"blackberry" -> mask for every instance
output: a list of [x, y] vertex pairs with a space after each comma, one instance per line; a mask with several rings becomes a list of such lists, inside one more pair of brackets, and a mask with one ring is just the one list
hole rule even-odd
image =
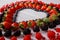
[[42, 25], [41, 28], [42, 31], [47, 31], [48, 29], [48, 25]]
[[0, 36], [2, 36], [2, 30], [0, 30]]
[[39, 32], [40, 30], [38, 26], [35, 26], [33, 29], [34, 32]]
[[6, 30], [6, 32], [4, 34], [5, 37], [10, 37], [12, 33], [11, 30]]
[[55, 28], [56, 27], [56, 23], [53, 21], [54, 22], [50, 22], [49, 27], [50, 28]]
[[31, 34], [31, 30], [28, 28], [27, 28], [23, 30], [23, 34], [26, 35]]
[[20, 36], [21, 35], [21, 31], [20, 30], [16, 30], [18, 31], [15, 31], [13, 35], [16, 36]]

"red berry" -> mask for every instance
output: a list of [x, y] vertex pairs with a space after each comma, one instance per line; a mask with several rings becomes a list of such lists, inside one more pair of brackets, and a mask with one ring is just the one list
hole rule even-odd
[[41, 33], [37, 32], [35, 37], [39, 40], [43, 39], [42, 38], [42, 37]]
[[23, 8], [24, 6], [23, 2], [19, 3], [20, 8]]
[[0, 40], [5, 40], [5, 38], [4, 37], [0, 37]]
[[14, 35], [13, 38], [12, 36], [10, 40], [17, 40], [17, 39]]
[[51, 38], [55, 38], [55, 32], [54, 31], [50, 31], [50, 29], [47, 33], [48, 37]]
[[25, 5], [23, 6], [28, 7], [28, 3], [27, 2], [23, 4]]
[[41, 6], [40, 8], [40, 5], [37, 5], [36, 8], [38, 10], [40, 10]]
[[15, 23], [12, 24], [12, 26], [14, 29], [18, 29], [19, 28], [19, 24], [15, 22]]
[[52, 3], [50, 3], [49, 6], [54, 6], [54, 4]]
[[3, 24], [5, 29], [10, 29], [11, 27], [11, 23], [10, 23], [6, 21], [4, 21]]
[[60, 32], [60, 28], [56, 28], [56, 32]]
[[31, 35], [25, 35], [23, 40], [31, 40]]
[[35, 25], [36, 27], [36, 22], [32, 20], [29, 20], [28, 22], [28, 26], [32, 28], [34, 28]]
[[21, 25], [19, 26], [23, 25], [23, 28], [27, 28], [27, 22], [23, 21], [22, 22], [21, 21], [19, 25]]
[[33, 7], [32, 3], [29, 3], [28, 5], [31, 9]]
[[36, 8], [36, 4], [33, 4], [33, 8]]
[[60, 4], [56, 4], [58, 5], [56, 7], [60, 9]]
[[49, 12], [51, 15], [51, 13], [55, 13], [56, 15], [57, 11], [55, 9], [51, 9]]
[[45, 10], [47, 7], [48, 6], [44, 5], [41, 7], [41, 10]]

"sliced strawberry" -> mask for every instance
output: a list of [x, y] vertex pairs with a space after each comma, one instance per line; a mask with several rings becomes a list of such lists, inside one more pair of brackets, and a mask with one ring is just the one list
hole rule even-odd
[[60, 28], [56, 28], [56, 32], [60, 32]]
[[6, 39], [2, 36], [1, 38], [0, 36], [0, 40], [4, 40]]
[[19, 26], [23, 28], [27, 28], [27, 23], [25, 21], [21, 21], [23, 22], [20, 22]]
[[36, 8], [36, 4], [33, 4], [33, 8]]
[[40, 8], [40, 5], [37, 5], [36, 8], [38, 10], [40, 10], [41, 6]]
[[58, 12], [54, 9], [52, 9], [48, 12], [51, 14], [52, 13], [56, 13]]
[[15, 22], [16, 23], [12, 23], [12, 26], [14, 29], [18, 29], [19, 28], [19, 24]]
[[47, 13], [48, 12], [51, 10], [51, 6], [48, 6], [46, 9]]
[[34, 28], [35, 25], [36, 27], [36, 22], [32, 20], [29, 20], [28, 22], [28, 26], [32, 28]]
[[45, 10], [47, 7], [48, 6], [44, 5], [41, 7], [41, 10]]
[[11, 23], [10, 23], [6, 21], [4, 21], [3, 24], [5, 29], [10, 29], [11, 27]]
[[22, 1], [20, 4], [19, 2], [19, 5], [22, 9], [24, 6], [23, 2]]
[[24, 4], [25, 7], [28, 7], [28, 3], [26, 1]]
[[17, 40], [17, 37], [13, 36], [13, 38], [12, 36], [10, 40]]
[[33, 7], [32, 3], [29, 3], [28, 5], [31, 9]]

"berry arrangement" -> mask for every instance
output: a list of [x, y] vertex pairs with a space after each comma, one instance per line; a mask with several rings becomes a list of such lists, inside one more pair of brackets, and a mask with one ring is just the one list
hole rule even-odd
[[[23, 32], [24, 38], [23, 40], [32, 40], [31, 37], [32, 33], [31, 35], [31, 30], [29, 29], [32, 29], [35, 33], [35, 38], [38, 40], [45, 40], [45, 38], [41, 35], [40, 30], [41, 29], [43, 31], [48, 31], [47, 34], [48, 38], [51, 40], [56, 40], [56, 39], [60, 40], [60, 33], [59, 35], [60, 31], [60, 28], [56, 28], [57, 27], [55, 26], [60, 24], [60, 4], [52, 4], [54, 3], [47, 4], [43, 2], [39, 1], [40, 2], [34, 2], [28, 1], [30, 2], [26, 1], [20, 1], [22, 2], [17, 2], [13, 3], [10, 5], [6, 5], [6, 7], [2, 7], [0, 10], [1, 14], [0, 15], [0, 40], [5, 40], [3, 36], [8, 37], [12, 38], [10, 39], [13, 40], [17, 40], [17, 37], [21, 35], [21, 32]], [[43, 11], [41, 12], [46, 12], [47, 13], [47, 17], [46, 18], [33, 20], [26, 21], [18, 22], [20, 23], [15, 22], [16, 20], [17, 15], [19, 11], [20, 11], [24, 9], [31, 9], [39, 12]], [[56, 33], [52, 31], [48, 30], [48, 28], [52, 28], [50, 29], [55, 28], [56, 31], [57, 32], [59, 32], [57, 36], [55, 36]], [[5, 32], [4, 35], [2, 34], [2, 30], [6, 31]], [[16, 18], [13, 18], [14, 14], [16, 14], [15, 17]], [[13, 34], [11, 33], [14, 32]]]

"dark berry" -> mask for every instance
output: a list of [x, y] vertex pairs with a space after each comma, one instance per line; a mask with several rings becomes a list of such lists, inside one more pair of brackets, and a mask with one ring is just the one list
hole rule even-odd
[[11, 30], [6, 30], [4, 34], [5, 37], [10, 37], [12, 33]]
[[33, 29], [34, 32], [39, 32], [40, 30], [38, 26], [35, 26]]
[[48, 25], [43, 25], [42, 27], [41, 25], [41, 30], [46, 31], [48, 30]]
[[31, 34], [31, 30], [28, 28], [27, 28], [23, 30], [23, 34], [26, 35]]
[[21, 31], [20, 30], [16, 30], [18, 31], [15, 31], [13, 35], [16, 36], [20, 36], [21, 35]]
[[0, 36], [2, 36], [2, 30], [0, 30]]
[[55, 28], [56, 26], [55, 22], [50, 22], [49, 27], [50, 28]]

